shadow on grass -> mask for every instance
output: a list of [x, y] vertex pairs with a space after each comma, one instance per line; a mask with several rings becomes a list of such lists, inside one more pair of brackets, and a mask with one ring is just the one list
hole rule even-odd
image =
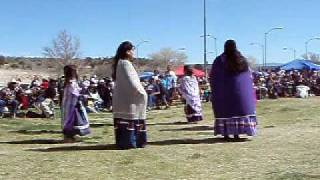
[[[206, 144], [225, 143], [232, 143], [243, 142], [252, 141], [244, 138], [235, 140], [236, 139], [225, 140], [222, 138], [208, 138], [206, 139], [180, 139], [168, 140], [160, 141], [148, 142], [148, 145], [153, 146], [166, 146], [170, 145], [187, 144]], [[115, 144], [104, 144], [106, 145], [102, 145], [78, 146], [69, 146], [55, 147], [45, 148], [33, 149], [29, 149], [26, 151], [47, 152], [51, 152], [72, 151], [81, 151], [102, 150], [119, 150], [121, 149], [117, 148]], [[19, 144], [21, 143], [15, 142], [8, 142], [11, 144]], [[27, 141], [20, 141], [24, 143], [29, 142]], [[39, 139], [35, 142], [39, 143]], [[63, 143], [61, 140], [59, 143]], [[47, 139], [46, 142], [49, 144]], [[34, 143], [34, 140], [30, 140], [33, 141]]]
[[278, 110], [281, 112], [286, 112], [299, 111], [299, 109], [295, 108], [287, 107], [285, 107]]
[[194, 127], [189, 127], [177, 129], [163, 129], [159, 131], [210, 131], [212, 130], [213, 132], [213, 127], [209, 126], [192, 126]]
[[277, 126], [271, 125], [267, 125], [269, 126], [265, 126], [262, 128], [275, 128]]
[[62, 131], [52, 130], [19, 130], [15, 131], [10, 131], [10, 133], [14, 133], [27, 134], [35, 135], [38, 134], [62, 134]]
[[209, 138], [205, 139], [180, 139], [166, 140], [160, 141], [148, 142], [149, 145], [162, 146], [170, 145], [185, 144], [207, 144], [224, 143], [231, 143], [244, 142], [251, 141], [251, 140], [246, 138], [234, 139], [230, 139], [226, 140], [222, 138]]
[[69, 151], [82, 151], [99, 150], [119, 150], [116, 146], [115, 144], [107, 144], [105, 145], [101, 145], [83, 146], [69, 146], [55, 147], [49, 148], [31, 149], [26, 150], [28, 151], [45, 152], [52, 152]]
[[294, 172], [290, 172], [292, 173], [287, 173], [280, 175], [278, 174], [271, 177], [274, 177], [276, 179], [311, 179], [309, 180], [314, 179], [320, 179], [320, 174], [317, 175], [313, 174], [309, 174]]
[[62, 144], [63, 142], [63, 140], [49, 139], [34, 139], [32, 140], [28, 140], [14, 141], [0, 142], [0, 144]]
[[162, 125], [186, 125], [190, 123], [186, 122], [164, 122], [162, 123], [153, 123], [147, 124], [147, 126], [151, 126]]
[[90, 123], [90, 127], [93, 128], [97, 128], [105, 126], [113, 126], [113, 124], [99, 123]]

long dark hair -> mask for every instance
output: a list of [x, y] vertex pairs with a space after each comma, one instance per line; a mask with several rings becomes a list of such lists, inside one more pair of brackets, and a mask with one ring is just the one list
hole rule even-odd
[[233, 40], [227, 40], [224, 46], [224, 53], [226, 56], [226, 61], [227, 67], [226, 67], [229, 72], [234, 73], [240, 73], [248, 70], [248, 63], [246, 59], [237, 49], [236, 42]]
[[67, 84], [68, 85], [70, 82], [70, 80], [74, 79], [78, 80], [78, 78], [77, 69], [75, 65], [67, 65], [65, 66], [64, 67], [64, 77], [65, 79], [64, 84], [65, 88]]
[[119, 45], [119, 46], [117, 50], [116, 54], [113, 59], [113, 63], [112, 68], [113, 69], [112, 76], [113, 80], [116, 80], [116, 72], [118, 63], [120, 59], [126, 59], [128, 58], [127, 51], [131, 50], [135, 47], [134, 46], [131, 42], [127, 41], [123, 42]]
[[191, 65], [184, 65], [184, 74], [187, 76], [192, 76], [193, 74], [193, 70]]
[[49, 87], [49, 88], [45, 90], [44, 94], [45, 98], [49, 98], [54, 99], [57, 93], [55, 89], [56, 88]]

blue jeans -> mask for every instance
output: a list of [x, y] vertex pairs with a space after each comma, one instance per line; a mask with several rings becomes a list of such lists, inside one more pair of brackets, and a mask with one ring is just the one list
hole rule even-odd
[[153, 95], [148, 94], [148, 107], [154, 107], [156, 103], [155, 104], [156, 99], [157, 98]]
[[9, 108], [11, 113], [14, 114], [16, 113], [18, 109], [19, 103], [17, 100], [9, 100], [8, 99], [7, 104], [10, 108]]
[[6, 102], [0, 99], [0, 114], [2, 114], [5, 106], [6, 106]]
[[15, 114], [16, 113], [18, 109], [19, 103], [17, 100], [8, 100], [7, 102], [3, 100], [0, 100], [0, 112], [2, 115], [4, 108], [4, 107], [8, 106], [8, 107], [10, 110], [11, 114]]

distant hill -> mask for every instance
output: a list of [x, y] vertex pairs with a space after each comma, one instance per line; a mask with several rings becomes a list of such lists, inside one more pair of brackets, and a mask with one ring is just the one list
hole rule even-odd
[[[5, 82], [9, 81], [13, 78], [21, 78], [28, 77], [25, 79], [30, 79], [34, 75], [40, 75], [45, 78], [50, 77], [57, 77], [62, 74], [63, 67], [63, 63], [58, 60], [50, 58], [36, 57], [2, 57], [0, 60], [0, 69], [2, 78], [0, 78], [0, 82]], [[112, 62], [113, 62], [111, 57], [107, 57], [95, 58], [87, 57], [85, 58], [72, 60], [71, 63], [77, 65], [80, 76], [85, 75], [91, 75], [95, 74], [100, 77], [111, 76], [112, 70]], [[138, 72], [139, 71], [152, 71], [156, 69], [160, 71], [166, 71], [166, 63], [156, 61], [149, 59], [143, 58], [139, 58], [139, 60], [135, 60], [134, 64]]]

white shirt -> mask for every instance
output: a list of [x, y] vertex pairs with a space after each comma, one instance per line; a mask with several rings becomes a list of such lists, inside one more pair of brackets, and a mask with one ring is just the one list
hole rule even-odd
[[308, 86], [300, 85], [296, 87], [297, 93], [296, 91], [296, 96], [302, 98], [307, 98], [308, 96], [308, 92], [310, 89]]

